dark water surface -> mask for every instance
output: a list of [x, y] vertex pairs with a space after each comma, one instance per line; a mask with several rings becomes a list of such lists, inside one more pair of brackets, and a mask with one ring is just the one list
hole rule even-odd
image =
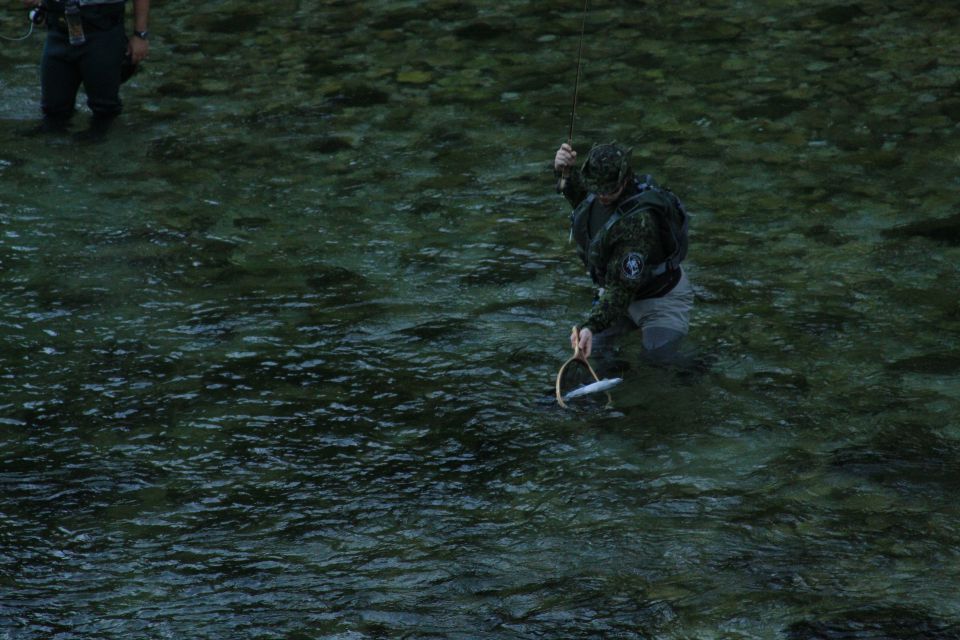
[[[615, 139], [634, 144], [636, 164], [679, 192], [695, 215], [689, 269], [698, 297], [688, 349], [700, 369], [665, 372], [641, 363], [638, 341], [627, 340], [615, 357], [626, 378], [608, 407], [585, 403], [565, 413], [551, 399], [553, 374], [568, 355], [568, 328], [583, 317], [592, 292], [567, 243], [567, 208], [554, 192], [548, 162], [567, 135], [581, 3], [196, 1], [174, 0], [154, 4], [152, 54], [143, 72], [123, 88], [127, 110], [104, 142], [87, 140], [85, 107], [67, 135], [35, 136], [40, 36], [0, 49], [0, 638], [457, 638], [960, 638], [960, 273], [960, 10], [952, 2], [745, 2], [593, 3], [574, 143]], [[0, 14], [3, 36], [25, 32], [25, 13], [14, 3]]]

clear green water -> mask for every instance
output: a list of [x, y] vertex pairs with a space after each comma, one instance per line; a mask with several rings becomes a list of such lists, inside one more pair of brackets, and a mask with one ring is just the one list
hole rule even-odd
[[[694, 376], [639, 364], [639, 344], [628, 340], [616, 358], [630, 367], [610, 406], [560, 411], [551, 398], [553, 375], [569, 353], [565, 335], [586, 309], [591, 292], [566, 240], [567, 209], [554, 192], [548, 164], [567, 132], [581, 4], [427, 2], [170, 2], [154, 6], [152, 58], [124, 91], [127, 110], [105, 142], [84, 142], [85, 110], [68, 136], [24, 136], [37, 121], [39, 37], [0, 49], [0, 638], [948, 638], [959, 637], [960, 342], [959, 160], [960, 13], [950, 2], [689, 2], [595, 6], [590, 13], [575, 144], [616, 139], [634, 144], [637, 164], [679, 192], [695, 215], [689, 268], [698, 296], [688, 350], [710, 367]], [[0, 17], [3, 35], [23, 33], [23, 11], [8, 8]]]

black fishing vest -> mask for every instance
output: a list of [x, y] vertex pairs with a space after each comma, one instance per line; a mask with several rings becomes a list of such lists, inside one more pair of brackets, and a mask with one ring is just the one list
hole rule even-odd
[[637, 293], [636, 299], [659, 297], [671, 291], [681, 277], [680, 264], [687, 254], [689, 217], [678, 197], [667, 189], [658, 186], [651, 176], [647, 175], [634, 179], [634, 192], [619, 202], [600, 228], [591, 237], [590, 228], [591, 215], [602, 215], [603, 211], [594, 193], [590, 193], [576, 208], [571, 216], [571, 237], [576, 243], [578, 255], [588, 269], [594, 283], [602, 288], [606, 277], [606, 269], [612, 247], [609, 242], [610, 230], [621, 221], [632, 216], [649, 214], [657, 229], [658, 247], [653, 248], [647, 258], [648, 266], [643, 270], [648, 271], [647, 281]]

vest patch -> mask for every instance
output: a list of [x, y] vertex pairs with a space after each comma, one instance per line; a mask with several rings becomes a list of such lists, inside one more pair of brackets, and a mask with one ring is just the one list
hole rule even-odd
[[629, 281], [637, 281], [641, 279], [641, 275], [644, 267], [644, 257], [638, 253], [634, 252], [630, 252], [621, 260], [621, 275], [624, 280]]

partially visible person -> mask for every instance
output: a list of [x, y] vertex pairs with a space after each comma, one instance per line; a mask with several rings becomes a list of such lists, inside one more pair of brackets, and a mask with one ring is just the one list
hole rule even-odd
[[[26, 7], [41, 7], [46, 14], [47, 35], [41, 63], [41, 107], [46, 123], [61, 126], [73, 115], [78, 88], [83, 84], [88, 105], [97, 121], [110, 121], [121, 112], [122, 106], [119, 94], [122, 76], [146, 58], [149, 52], [148, 20], [150, 0], [133, 0], [133, 29], [130, 37], [125, 33], [125, 0], [22, 0]], [[68, 27], [68, 18], [78, 17], [79, 30]]]
[[571, 238], [576, 244], [578, 253], [598, 290], [590, 314], [571, 332], [570, 343], [588, 357], [593, 351], [595, 338], [614, 337], [630, 330], [640, 329], [645, 350], [654, 356], [674, 351], [689, 328], [689, 316], [694, 300], [693, 290], [681, 263], [687, 252], [688, 217], [680, 200], [669, 190], [659, 186], [649, 175], [636, 176], [630, 162], [631, 150], [615, 143], [594, 145], [580, 170], [575, 167], [577, 152], [566, 143], [555, 152], [554, 167], [556, 177], [561, 178], [562, 193], [573, 208], [571, 219]]

